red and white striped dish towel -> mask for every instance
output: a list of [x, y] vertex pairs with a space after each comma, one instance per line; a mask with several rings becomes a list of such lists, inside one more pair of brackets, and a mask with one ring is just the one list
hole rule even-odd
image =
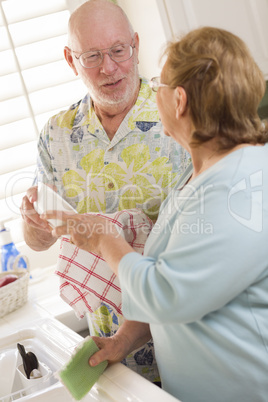
[[[70, 243], [69, 238], [63, 237], [61, 243], [58, 261], [55, 273], [60, 276], [60, 296], [65, 301], [73, 308], [78, 318], [82, 318], [86, 312], [93, 312], [100, 306], [102, 302], [106, 303], [117, 310], [121, 314], [122, 303], [120, 286], [118, 278], [112, 271], [104, 260], [100, 256], [83, 250]], [[134, 249], [137, 252], [142, 254], [146, 240], [153, 226], [152, 222], [140, 209], [133, 209], [131, 210], [125, 210], [110, 214], [95, 213], [95, 215], [107, 218], [115, 224], [119, 232]]]

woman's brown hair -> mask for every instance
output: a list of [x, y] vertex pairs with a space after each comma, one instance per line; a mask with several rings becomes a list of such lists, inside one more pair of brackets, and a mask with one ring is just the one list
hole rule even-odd
[[266, 84], [262, 73], [250, 53], [245, 43], [235, 35], [227, 31], [211, 27], [204, 27], [190, 32], [178, 42], [169, 43], [166, 49], [167, 61], [165, 67], [165, 82], [172, 87], [183, 86], [187, 93], [189, 110], [195, 129], [193, 136], [193, 144], [199, 144], [217, 137], [221, 149], [228, 149], [242, 143], [264, 143], [268, 141], [267, 127], [259, 118], [257, 111], [260, 102], [265, 92]]

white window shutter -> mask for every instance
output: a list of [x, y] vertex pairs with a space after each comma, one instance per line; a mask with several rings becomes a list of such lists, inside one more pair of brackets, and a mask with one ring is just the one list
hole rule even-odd
[[[85, 95], [86, 89], [78, 78], [77, 79], [64, 59], [63, 49], [67, 42], [67, 28], [69, 16], [69, 2], [65, 0], [1, 0], [0, 5], [0, 146], [0, 221], [20, 217], [19, 207], [27, 188], [31, 186], [34, 176], [37, 152], [37, 136], [49, 117], [75, 103]], [[72, 6], [79, 3], [72, 1]]]

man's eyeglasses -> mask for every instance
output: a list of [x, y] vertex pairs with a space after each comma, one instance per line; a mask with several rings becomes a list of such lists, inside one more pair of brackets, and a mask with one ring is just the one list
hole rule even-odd
[[169, 85], [161, 83], [160, 81], [160, 77], [154, 77], [150, 80], [149, 85], [154, 92], [157, 92], [158, 88], [161, 87], [169, 87]]
[[[108, 54], [111, 59], [116, 62], [119, 63], [126, 61], [131, 58], [133, 54], [133, 50], [135, 47], [135, 45], [125, 44], [120, 44], [109, 48], [92, 51], [88, 51], [83, 53], [79, 56], [75, 56], [79, 61], [81, 65], [85, 68], [92, 68], [97, 67], [103, 62], [104, 54]], [[103, 52], [103, 50], [107, 50], [107, 52]], [[77, 53], [74, 50], [73, 53]]]

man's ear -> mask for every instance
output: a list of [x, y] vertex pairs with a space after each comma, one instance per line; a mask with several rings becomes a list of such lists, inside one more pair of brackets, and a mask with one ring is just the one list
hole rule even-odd
[[135, 32], [134, 36], [134, 40], [135, 48], [136, 52], [137, 64], [139, 64], [139, 56], [138, 58], [139, 54], [139, 36], [137, 32]]
[[75, 75], [76, 75], [77, 77], [78, 73], [74, 64], [72, 53], [71, 49], [69, 47], [65, 46], [64, 49], [64, 55], [65, 59], [69, 65], [72, 69]]
[[186, 92], [184, 88], [180, 86], [179, 86], [175, 88], [175, 93], [176, 111], [176, 119], [179, 119], [185, 112], [187, 108], [187, 96]]

